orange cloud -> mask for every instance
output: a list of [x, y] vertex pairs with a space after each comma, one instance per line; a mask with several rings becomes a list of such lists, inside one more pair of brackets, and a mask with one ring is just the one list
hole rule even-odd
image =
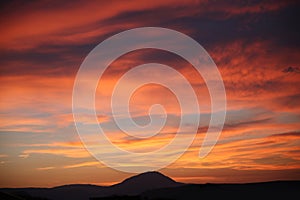
[[61, 149], [57, 148], [53, 149], [30, 149], [22, 151], [23, 155], [38, 154], [48, 154], [59, 155], [72, 158], [81, 158], [90, 157], [90, 155], [84, 148], [80, 149], [76, 148], [77, 149]]
[[36, 168], [37, 170], [41, 170], [41, 171], [54, 169], [54, 167], [39, 167], [41, 168]]
[[68, 169], [71, 168], [85, 167], [88, 166], [101, 166], [101, 164], [97, 161], [93, 162], [84, 162], [76, 164], [71, 165], [67, 165], [62, 168]]

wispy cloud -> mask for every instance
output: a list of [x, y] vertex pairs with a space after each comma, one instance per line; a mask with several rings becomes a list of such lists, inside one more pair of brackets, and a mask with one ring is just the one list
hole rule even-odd
[[79, 163], [71, 165], [67, 165], [62, 168], [66, 168], [64, 169], [74, 168], [84, 167], [91, 166], [99, 166], [97, 167], [101, 166], [104, 167], [97, 161], [93, 161], [95, 162], [87, 162]]
[[39, 168], [35, 168], [40, 171], [41, 171], [54, 169], [56, 167], [41, 167]]

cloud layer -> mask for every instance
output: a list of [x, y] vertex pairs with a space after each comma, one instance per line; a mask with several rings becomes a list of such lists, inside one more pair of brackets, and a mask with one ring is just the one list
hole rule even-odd
[[[72, 114], [72, 90], [76, 73], [85, 57], [98, 43], [119, 32], [132, 28], [147, 26], [157, 26], [173, 29], [189, 35], [202, 45], [212, 57], [219, 69], [224, 81], [228, 101], [226, 123], [218, 143], [210, 154], [201, 161], [198, 157], [199, 148], [207, 129], [210, 113], [210, 99], [208, 91], [201, 76], [195, 76], [195, 71], [188, 62], [171, 53], [150, 49], [135, 51], [122, 56], [111, 65], [100, 82], [96, 93], [96, 106], [99, 123], [103, 124], [114, 144], [134, 152], [150, 151], [162, 147], [172, 139], [178, 127], [180, 112], [180, 108], [174, 95], [168, 89], [155, 85], [148, 85], [137, 90], [130, 102], [132, 114], [137, 123], [147, 124], [149, 107], [155, 103], [163, 104], [168, 114], [168, 121], [161, 133], [150, 139], [134, 139], [121, 132], [114, 124], [113, 117], [110, 113], [109, 97], [117, 80], [127, 71], [141, 64], [155, 62], [171, 66], [185, 76], [192, 85], [197, 94], [202, 114], [197, 136], [192, 145], [182, 157], [162, 171], [179, 181], [190, 182], [242, 182], [263, 181], [279, 179], [299, 179], [300, 161], [300, 119], [299, 28], [297, 24], [299, 3], [295, 1], [264, 1], [247, 3], [220, 1], [177, 1], [134, 1], [125, 3], [121, 1], [105, 2], [93, 1], [51, 2], [47, 1], [31, 2], [13, 1], [1, 5], [0, 28], [1, 32], [0, 43], [0, 166], [1, 187], [49, 186], [70, 183], [88, 183], [107, 184], [119, 181], [130, 175], [114, 171], [97, 162], [83, 147], [75, 130]], [[37, 180], [28, 177], [40, 177]]]

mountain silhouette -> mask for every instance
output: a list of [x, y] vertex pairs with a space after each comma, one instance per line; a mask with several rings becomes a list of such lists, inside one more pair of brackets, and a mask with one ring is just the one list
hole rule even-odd
[[170, 178], [158, 172], [146, 172], [126, 179], [120, 183], [117, 184], [112, 186], [111, 189], [113, 189], [117, 195], [137, 195], [143, 192], [150, 190], [161, 188], [165, 188], [176, 187], [184, 184], [182, 183], [177, 182]]
[[262, 196], [267, 196], [271, 199], [275, 199], [279, 197], [283, 199], [300, 195], [300, 181], [279, 181], [260, 183], [234, 184], [185, 184], [177, 182], [166, 176], [158, 172], [146, 172], [126, 179], [120, 183], [110, 186], [100, 186], [85, 184], [78, 184], [66, 185], [50, 188], [4, 188], [0, 189], [0, 200], [66, 200], [117, 200], [145, 200], [143, 199], [152, 200], [163, 199], [176, 200], [195, 199], [208, 198], [212, 199], [220, 197], [225, 198], [237, 198], [241, 199], [245, 197], [249, 198], [259, 198]]
[[14, 195], [36, 197], [45, 197], [50, 200], [63, 200], [67, 199], [74, 200], [87, 200], [91, 197], [104, 197], [117, 195], [120, 196], [127, 196], [138, 195], [144, 192], [151, 190], [163, 188], [168, 188], [175, 187], [183, 185], [183, 183], [179, 183], [164, 175], [158, 172], [146, 172], [144, 173], [130, 177], [119, 183], [111, 186], [99, 186], [87, 184], [76, 184], [59, 186], [51, 188], [6, 188], [0, 189], [1, 192], [9, 193]]

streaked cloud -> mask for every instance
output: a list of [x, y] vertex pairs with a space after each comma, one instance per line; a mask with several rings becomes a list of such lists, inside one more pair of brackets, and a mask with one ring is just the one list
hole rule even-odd
[[67, 165], [63, 167], [67, 169], [70, 168], [76, 168], [80, 167], [93, 166], [101, 166], [101, 164], [97, 161], [93, 161], [95, 162], [85, 162], [71, 165]]

